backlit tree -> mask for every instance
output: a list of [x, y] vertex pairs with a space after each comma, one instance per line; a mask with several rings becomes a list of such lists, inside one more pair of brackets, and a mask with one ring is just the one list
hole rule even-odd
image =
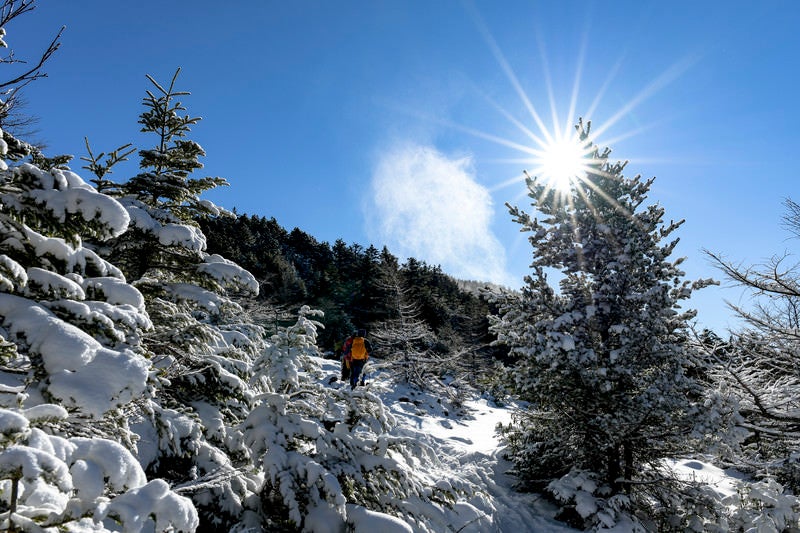
[[[657, 490], [664, 475], [659, 462], [686, 449], [688, 437], [703, 434], [697, 427], [700, 411], [694, 401], [702, 393], [689, 377], [688, 326], [695, 313], [680, 308], [694, 290], [711, 282], [682, 282], [681, 259], [669, 261], [678, 240], [664, 242], [684, 221], [663, 224], [664, 208], [644, 203], [653, 180], [624, 177], [624, 163], [610, 163], [608, 149], [601, 152], [589, 141], [589, 125], [578, 124], [578, 140], [583, 149], [585, 175], [573, 179], [568, 190], [557, 189], [545, 179], [526, 179], [535, 216], [509, 205], [512, 216], [528, 234], [533, 250], [532, 270], [520, 295], [497, 299], [501, 311], [493, 326], [500, 342], [507, 343], [518, 360], [513, 376], [515, 390], [530, 405], [505, 431], [521, 484], [547, 490], [577, 512], [586, 526], [625, 508], [635, 511], [662, 499]], [[594, 504], [588, 507], [580, 505], [579, 490], [586, 490]], [[654, 498], [636, 498], [646, 492]]]

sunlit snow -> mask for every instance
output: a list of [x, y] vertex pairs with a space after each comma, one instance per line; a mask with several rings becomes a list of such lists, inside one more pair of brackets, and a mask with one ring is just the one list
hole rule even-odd
[[[510, 420], [513, 407], [499, 407], [484, 397], [466, 401], [462, 409], [453, 412], [434, 395], [420, 392], [414, 388], [391, 382], [391, 372], [382, 368], [380, 362], [370, 362], [366, 369], [369, 390], [377, 394], [398, 423], [393, 433], [413, 437], [433, 448], [447, 470], [426, 472], [432, 484], [441, 483], [452, 476], [461, 477], [464, 481], [482, 487], [482, 493], [460, 500], [449, 510], [442, 510], [443, 530], [460, 531], [464, 533], [509, 532], [521, 533], [546, 531], [555, 533], [574, 531], [551, 518], [553, 510], [544, 505], [536, 495], [519, 493], [512, 489], [513, 478], [506, 473], [512, 465], [503, 458], [495, 427]], [[378, 531], [413, 531], [397, 525], [397, 518], [362, 511], [354, 512], [348, 505], [348, 519], [359, 533]], [[337, 361], [319, 360], [324, 370], [333, 376], [339, 371]]]

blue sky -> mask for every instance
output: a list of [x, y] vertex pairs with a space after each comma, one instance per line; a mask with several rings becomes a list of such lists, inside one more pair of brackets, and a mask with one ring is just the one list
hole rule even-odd
[[[533, 144], [525, 128], [539, 136], [583, 117], [592, 120], [597, 144], [613, 148], [612, 158], [630, 161], [626, 172], [656, 178], [649, 199], [666, 207], [666, 220], [685, 218], [679, 249], [689, 279], [720, 275], [701, 252], [704, 247], [748, 266], [799, 247], [782, 225], [783, 199], [796, 196], [796, 155], [800, 141], [797, 100], [800, 9], [794, 2], [504, 1], [166, 1], [110, 2], [106, 0], [40, 1], [36, 11], [8, 25], [6, 40], [20, 58], [32, 59], [64, 24], [63, 45], [47, 66], [48, 77], [29, 86], [24, 92], [50, 152], [85, 156], [84, 135], [98, 152], [128, 143], [147, 148], [154, 142], [137, 131], [147, 73], [164, 82], [181, 66], [178, 86], [193, 93], [183, 100], [192, 115], [203, 117], [192, 137], [206, 149], [205, 174], [226, 177], [232, 185], [207, 195], [221, 206], [276, 219], [287, 228], [298, 227], [323, 241], [384, 245], [401, 257], [413, 255], [460, 277], [490, 279], [518, 287], [530, 261], [531, 249], [508, 215], [504, 202], [528, 206], [521, 171], [533, 167], [519, 147]], [[723, 300], [745, 303], [738, 288], [706, 288], [693, 299], [701, 324], [721, 329], [731, 322]], [[120, 167], [112, 177], [123, 180], [137, 171], [134, 164]]]

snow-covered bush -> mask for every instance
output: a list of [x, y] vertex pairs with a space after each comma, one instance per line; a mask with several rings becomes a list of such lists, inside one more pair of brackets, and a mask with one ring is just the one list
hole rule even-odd
[[[712, 334], [701, 337], [698, 344], [714, 364], [708, 376], [716, 395], [724, 394], [727, 405], [733, 416], [728, 417], [733, 426], [718, 435], [721, 447], [715, 452], [723, 459], [758, 479], [774, 479], [788, 489], [796, 493], [800, 490], [800, 450], [797, 434], [800, 379], [796, 363], [798, 344], [796, 329], [782, 320], [791, 322], [800, 292], [793, 296], [783, 295], [771, 299], [770, 315], [757, 317], [751, 315], [748, 319], [760, 324], [760, 328], [749, 327], [732, 335], [726, 342]], [[786, 280], [786, 287], [791, 286], [793, 282]], [[783, 314], [778, 310], [783, 307]]]
[[587, 525], [596, 530], [608, 529], [624, 526], [626, 531], [633, 533], [644, 533], [647, 529], [630, 515], [630, 500], [626, 494], [611, 495], [608, 486], [603, 484], [595, 473], [583, 470], [573, 469], [567, 474], [549, 484], [547, 490], [563, 505], [559, 518], [568, 522], [573, 521], [576, 528], [585, 529]]
[[118, 443], [107, 439], [74, 437], [68, 438], [49, 435], [37, 426], [67, 418], [67, 411], [61, 407], [49, 403], [25, 410], [0, 409], [0, 426], [4, 429], [0, 438], [0, 511], [0, 530], [38, 531], [45, 527], [72, 529], [90, 528], [94, 531], [128, 531], [157, 530], [194, 531], [198, 525], [197, 514], [190, 500], [175, 493], [161, 480], [147, 481], [143, 470], [133, 455]]
[[740, 531], [766, 533], [777, 533], [800, 528], [800, 498], [792, 494], [788, 494], [781, 485], [773, 479], [768, 478], [761, 481], [740, 484], [737, 493], [726, 498], [721, 502], [730, 512], [725, 525], [727, 531]]
[[316, 344], [317, 332], [322, 324], [312, 318], [323, 314], [319, 311], [311, 309], [307, 306], [302, 306], [298, 313], [298, 319], [294, 325], [284, 328], [280, 328], [276, 334], [272, 336], [267, 346], [254, 362], [253, 371], [253, 384], [259, 391], [283, 393], [301, 389], [304, 384], [301, 377], [301, 373], [312, 373], [317, 369], [309, 356], [320, 354]]

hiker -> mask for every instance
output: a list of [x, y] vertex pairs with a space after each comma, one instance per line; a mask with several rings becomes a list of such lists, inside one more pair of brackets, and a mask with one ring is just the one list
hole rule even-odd
[[348, 356], [349, 349], [353, 339], [356, 335], [357, 331], [348, 336], [337, 350], [336, 354], [341, 354], [341, 381], [348, 381], [351, 373], [350, 368], [350, 362]]
[[371, 351], [371, 347], [369, 341], [365, 338], [367, 330], [359, 329], [356, 334], [347, 340], [343, 348], [350, 372], [350, 380], [351, 390], [356, 388], [359, 378], [368, 359]]

